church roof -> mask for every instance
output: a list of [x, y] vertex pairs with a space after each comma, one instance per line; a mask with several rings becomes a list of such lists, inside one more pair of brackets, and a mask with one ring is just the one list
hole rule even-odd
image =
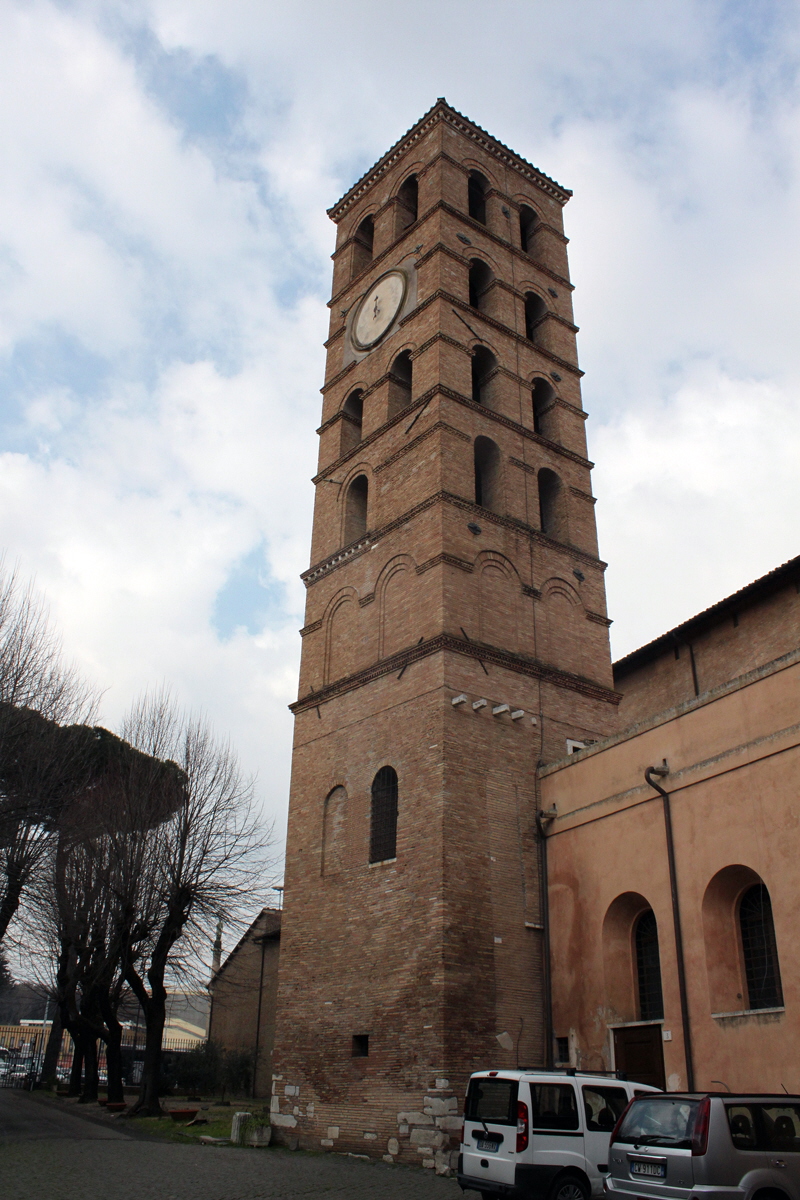
[[797, 556], [739, 590], [622, 658], [612, 665], [615, 679], [621, 678], [672, 649], [677, 644], [685, 644], [740, 611], [772, 595], [793, 582], [800, 589], [800, 556]]
[[573, 193], [559, 184], [448, 104], [442, 96], [395, 144], [327, 211], [331, 219], [338, 222], [364, 193], [371, 186], [417, 141], [437, 122], [445, 121], [478, 143], [497, 158], [521, 173], [562, 204], [568, 201]]

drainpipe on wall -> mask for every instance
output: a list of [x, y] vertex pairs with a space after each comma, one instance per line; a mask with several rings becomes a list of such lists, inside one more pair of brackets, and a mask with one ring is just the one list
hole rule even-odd
[[670, 772], [665, 758], [662, 766], [648, 767], [645, 771], [645, 781], [662, 796], [667, 848], [678, 978], [685, 1061], [687, 1080], [687, 1091], [691, 1092], [695, 1090], [693, 1058], [689, 1018], [683, 943], [678, 894], [671, 812], [670, 796], [653, 776], [665, 777]]
[[252, 1081], [251, 1091], [254, 1099], [256, 1095], [256, 1082], [258, 1067], [258, 1059], [260, 1044], [260, 1030], [262, 1006], [264, 965], [265, 961], [266, 935], [261, 936], [261, 957], [256, 1025]]
[[536, 817], [540, 848], [541, 910], [543, 929], [543, 974], [545, 1041], [545, 1069], [552, 1070], [554, 1065], [554, 1046], [551, 983], [551, 956], [549, 910], [549, 900], [546, 828], [554, 819], [557, 814], [554, 810], [546, 812], [540, 810]]

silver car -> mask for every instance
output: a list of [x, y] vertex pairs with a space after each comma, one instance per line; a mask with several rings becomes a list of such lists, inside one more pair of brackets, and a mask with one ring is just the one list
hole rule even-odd
[[607, 1200], [781, 1200], [800, 1200], [800, 1096], [752, 1094], [663, 1094], [634, 1099], [616, 1125], [609, 1148], [609, 1172], [605, 1186]]

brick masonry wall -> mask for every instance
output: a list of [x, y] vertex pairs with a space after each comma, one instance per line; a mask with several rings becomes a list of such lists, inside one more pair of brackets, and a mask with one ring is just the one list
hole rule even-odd
[[241, 1051], [252, 1055], [254, 1066], [254, 1087], [256, 1096], [271, 1095], [272, 1057], [274, 1043], [280, 945], [280, 912], [264, 910], [226, 960], [213, 982], [209, 1038], [227, 1050]]
[[638, 669], [619, 676], [615, 684], [624, 697], [619, 708], [622, 728], [695, 697], [691, 658], [693, 652], [699, 693], [709, 691], [798, 647], [800, 643], [800, 596], [796, 585], [790, 584], [761, 600], [743, 607], [735, 616], [728, 615], [691, 640], [691, 649], [685, 641], [661, 655]]
[[[293, 1143], [386, 1156], [448, 1172], [454, 1164], [466, 1078], [480, 1066], [540, 1065], [545, 1059], [536, 767], [565, 755], [566, 739], [591, 740], [616, 730], [603, 579], [597, 548], [561, 209], [565, 195], [531, 176], [489, 139], [443, 110], [443, 119], [423, 122], [359, 196], [334, 208], [338, 226], [314, 524], [293, 757], [272, 1108], [276, 1136]], [[380, 275], [399, 264], [414, 273], [415, 305], [371, 354], [354, 353], [348, 330], [357, 303]], [[397, 854], [392, 862], [369, 864], [371, 784], [385, 764], [396, 769], [399, 783]], [[498, 448], [498, 482], [490, 510], [475, 503], [474, 442], [489, 437]], [[545, 467], [560, 477], [562, 509], [557, 539], [541, 530], [538, 472]], [[346, 489], [359, 474], [368, 479], [367, 531], [345, 548]], [[412, 170], [419, 179], [419, 219], [398, 238], [394, 196]], [[389, 367], [405, 349], [413, 356], [410, 404], [393, 416]], [[484, 404], [472, 400], [471, 358], [478, 345], [491, 350], [499, 363]], [[556, 397], [546, 438], [534, 432], [531, 387], [536, 376], [550, 380]], [[469, 307], [468, 276], [472, 257], [480, 257], [496, 276], [483, 312]], [[489, 181], [486, 227], [466, 215], [468, 170], [479, 169]], [[352, 279], [355, 230], [368, 214], [375, 222], [374, 261]], [[552, 314], [535, 343], [525, 338], [524, 295], [535, 290]], [[342, 406], [355, 388], [363, 390], [362, 434], [342, 435]], [[533, 252], [521, 251], [518, 209], [523, 202], [540, 212]], [[353, 1057], [353, 1036], [369, 1036], [369, 1057]]]

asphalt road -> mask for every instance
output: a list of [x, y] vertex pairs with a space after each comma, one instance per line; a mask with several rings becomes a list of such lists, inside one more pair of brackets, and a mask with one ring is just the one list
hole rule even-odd
[[[315, 1154], [278, 1149], [256, 1150], [221, 1147], [189, 1146], [157, 1141], [123, 1128], [109, 1128], [105, 1120], [56, 1106], [55, 1102], [20, 1091], [0, 1089], [0, 1197], [4, 1200], [174, 1200], [309, 1200], [318, 1196], [328, 1200], [461, 1200], [463, 1195], [454, 1180], [440, 1178], [424, 1170], [352, 1159], [334, 1154]], [[469, 1192], [465, 1200], [477, 1200], [477, 1194]]]

